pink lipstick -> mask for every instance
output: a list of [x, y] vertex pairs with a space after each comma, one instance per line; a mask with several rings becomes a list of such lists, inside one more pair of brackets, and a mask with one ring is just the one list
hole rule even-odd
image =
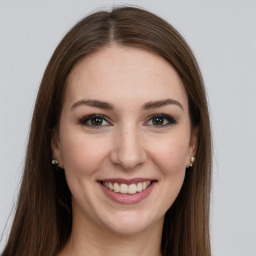
[[157, 182], [156, 180], [141, 178], [137, 178], [126, 180], [128, 179], [122, 179], [117, 178], [113, 179], [107, 179], [100, 181], [99, 182], [100, 185], [103, 191], [108, 197], [117, 202], [123, 204], [131, 204], [140, 202], [148, 196], [149, 196]]

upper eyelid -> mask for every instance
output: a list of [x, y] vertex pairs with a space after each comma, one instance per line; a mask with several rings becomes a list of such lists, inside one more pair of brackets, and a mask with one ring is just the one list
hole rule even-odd
[[81, 124], [85, 121], [89, 121], [90, 119], [97, 118], [101, 118], [107, 122], [112, 125], [112, 123], [110, 119], [106, 116], [101, 114], [90, 114], [92, 115], [88, 115], [83, 117], [79, 119], [79, 123], [81, 123]]
[[148, 117], [148, 121], [149, 120], [155, 117], [160, 117], [164, 118], [173, 119], [175, 121], [177, 121], [176, 118], [175, 119], [172, 115], [161, 113], [155, 113], [157, 114], [153, 114]]
[[[159, 129], [162, 128], [167, 127], [172, 125], [177, 124], [177, 119], [170, 115], [161, 113], [157, 113], [159, 114], [155, 114], [151, 115], [143, 125], [146, 126], [151, 126]], [[148, 125], [147, 123], [151, 121], [154, 118], [158, 118], [156, 117], [160, 117], [167, 120], [168, 123], [167, 124], [159, 125], [151, 125], [153, 124]]]
[[[113, 122], [113, 120], [107, 116], [102, 114], [93, 114], [85, 116], [80, 119], [79, 118], [79, 122], [81, 122], [85, 120], [89, 120], [95, 118], [101, 118], [108, 122], [108, 123], [112, 124]], [[171, 119], [176, 123], [177, 121], [178, 120], [171, 115], [162, 113], [155, 113], [147, 117], [146, 121], [144, 122], [149, 122], [152, 118], [161, 117], [167, 119]]]
[[107, 121], [111, 120], [108, 116], [101, 114], [89, 114], [91, 115], [87, 115], [81, 118], [80, 120], [87, 119], [97, 118], [101, 118]]

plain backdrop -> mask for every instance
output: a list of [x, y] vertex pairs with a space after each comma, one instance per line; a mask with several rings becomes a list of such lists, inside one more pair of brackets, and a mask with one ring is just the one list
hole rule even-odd
[[0, 245], [0, 253], [6, 240], [12, 218], [11, 211], [17, 194], [23, 166], [30, 123], [35, 99], [42, 75], [49, 59], [58, 43], [64, 35], [79, 19], [96, 9], [109, 9], [114, 5], [126, 4], [140, 6], [161, 16], [178, 29], [191, 46], [199, 62], [207, 90], [212, 122], [214, 145], [214, 161], [211, 218], [211, 235], [213, 256], [256, 256], [256, 135], [256, 2], [252, 0], [170, 0], [112, 1], [96, 0], [92, 1], [74, 0], [0, 0], [0, 234], [4, 231]]

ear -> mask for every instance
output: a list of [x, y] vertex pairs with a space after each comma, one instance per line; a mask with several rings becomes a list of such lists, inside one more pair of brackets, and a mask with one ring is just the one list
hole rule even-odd
[[54, 158], [58, 160], [59, 164], [58, 166], [63, 169], [64, 168], [63, 164], [63, 160], [61, 150], [61, 146], [59, 138], [59, 135], [56, 129], [55, 128], [52, 132], [51, 144], [52, 154], [52, 158]]
[[188, 169], [190, 162], [190, 158], [192, 157], [196, 157], [197, 150], [198, 144], [198, 138], [199, 128], [197, 127], [195, 127], [191, 132], [190, 140], [189, 145], [187, 159], [186, 166]]

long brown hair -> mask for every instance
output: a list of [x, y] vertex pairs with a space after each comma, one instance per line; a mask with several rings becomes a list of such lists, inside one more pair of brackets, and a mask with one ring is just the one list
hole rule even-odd
[[54, 256], [63, 248], [69, 239], [72, 227], [72, 215], [71, 194], [67, 185], [64, 172], [53, 169], [51, 165], [51, 140], [53, 128], [58, 125], [62, 106], [63, 95], [65, 91], [65, 81], [71, 70], [79, 60], [103, 47], [112, 43], [149, 50], [163, 57], [175, 68], [182, 81], [188, 96], [191, 123], [192, 127], [198, 127], [198, 146], [195, 164], [192, 169], [187, 170], [183, 186], [175, 202], [167, 212], [165, 216], [162, 238], [162, 254], [177, 256], [210, 256], [209, 219], [209, 208], [211, 181], [211, 140], [209, 116], [203, 81], [195, 57], [187, 44], [179, 33], [169, 24], [159, 17], [142, 9], [129, 7], [114, 8], [111, 12], [100, 11], [86, 17], [76, 24], [66, 35], [56, 49], [44, 73], [36, 101], [30, 132], [23, 178], [18, 199], [16, 214], [13, 223], [8, 242], [1, 256]]

